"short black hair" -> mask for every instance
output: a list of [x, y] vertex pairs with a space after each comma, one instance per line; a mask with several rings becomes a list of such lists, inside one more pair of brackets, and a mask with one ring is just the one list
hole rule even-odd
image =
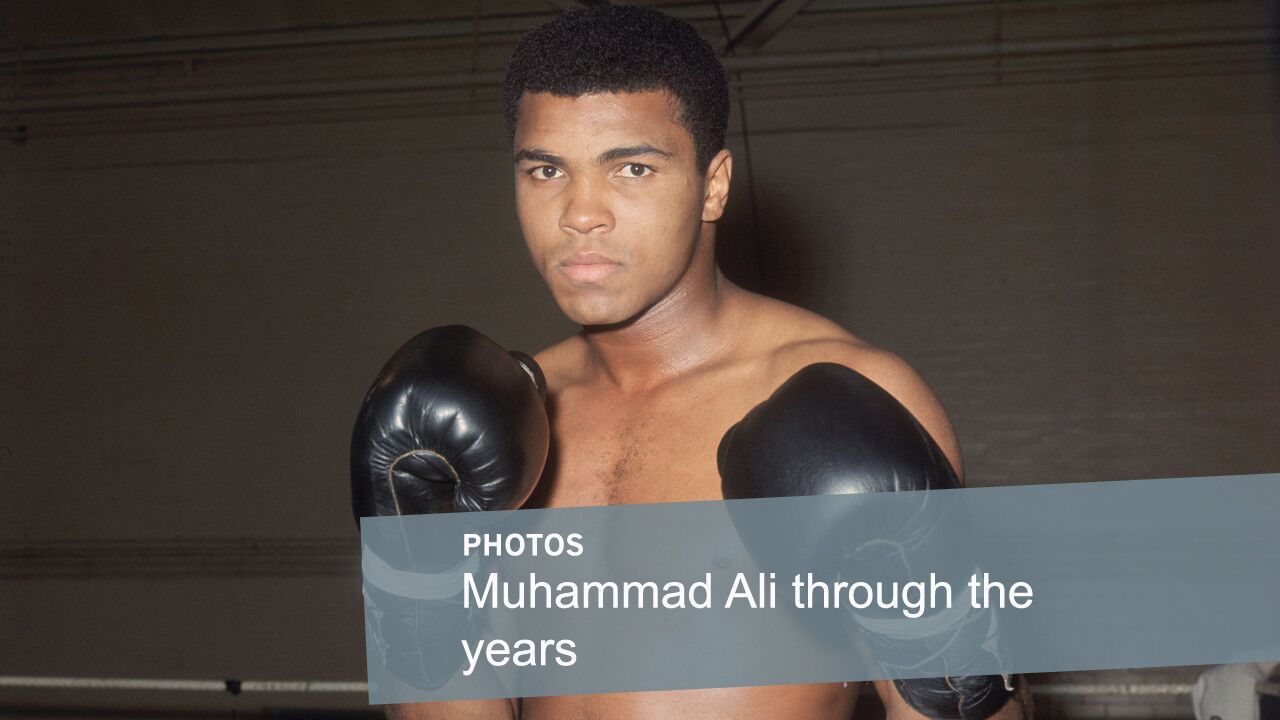
[[713, 156], [724, 148], [729, 109], [728, 88], [724, 70], [712, 47], [686, 22], [651, 9], [634, 6], [601, 5], [567, 11], [522, 37], [508, 62], [504, 91], [504, 112], [509, 144], [513, 145], [519, 102], [524, 92], [544, 92], [563, 97], [574, 97], [594, 93], [669, 90], [681, 104], [678, 119], [692, 134], [699, 171], [705, 173]]

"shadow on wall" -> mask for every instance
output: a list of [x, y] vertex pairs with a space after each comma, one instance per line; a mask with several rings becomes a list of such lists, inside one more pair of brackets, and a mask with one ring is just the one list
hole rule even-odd
[[817, 312], [822, 304], [823, 291], [813, 270], [821, 259], [817, 250], [819, 238], [812, 236], [815, 223], [806, 221], [824, 213], [818, 207], [795, 207], [784, 194], [759, 187], [749, 190], [745, 187], [736, 188], [718, 225], [716, 251], [719, 264], [726, 277], [743, 288]]
[[724, 214], [717, 225], [716, 255], [719, 266], [727, 278], [736, 284], [751, 291], [763, 293], [761, 260], [759, 252], [759, 229], [755, 226], [750, 199], [745, 192], [738, 193], [739, 188], [733, 187]]

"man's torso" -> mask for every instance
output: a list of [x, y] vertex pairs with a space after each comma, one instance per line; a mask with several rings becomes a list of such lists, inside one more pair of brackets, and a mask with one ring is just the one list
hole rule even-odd
[[[548, 376], [553, 443], [548, 468], [528, 507], [560, 507], [713, 500], [722, 498], [716, 462], [716, 449], [724, 432], [798, 369], [822, 354], [822, 344], [839, 343], [847, 354], [860, 344], [818, 317], [796, 311], [787, 330], [776, 337], [750, 332], [740, 351], [680, 374], [647, 392], [624, 393], [588, 370], [584, 341], [577, 337], [540, 355]], [[529, 720], [548, 718], [757, 718], [850, 718], [859, 692], [859, 683], [829, 684], [534, 698], [522, 701], [522, 718]], [[713, 558], [717, 548], [691, 548], [686, 550]]]

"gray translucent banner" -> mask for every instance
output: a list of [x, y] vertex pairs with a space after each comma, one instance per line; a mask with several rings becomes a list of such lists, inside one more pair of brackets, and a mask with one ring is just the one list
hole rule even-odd
[[[460, 699], [1081, 670], [1257, 661], [1280, 659], [1280, 474], [811, 497], [376, 518], [361, 520], [370, 702], [376, 704]], [[979, 580], [976, 606], [970, 579]]]

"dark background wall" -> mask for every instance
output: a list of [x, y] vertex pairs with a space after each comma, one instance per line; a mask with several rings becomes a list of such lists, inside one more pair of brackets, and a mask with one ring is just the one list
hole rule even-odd
[[[546, 2], [428, 4], [150, 3], [0, 2], [4, 142], [0, 142], [0, 614], [0, 675], [358, 679], [363, 676], [358, 563], [345, 483], [350, 422], [371, 376], [397, 344], [432, 324], [471, 323], [511, 346], [537, 350], [570, 332], [527, 260], [516, 222], [495, 82], [516, 35], [550, 15]], [[737, 99], [730, 143], [738, 162], [729, 218], [722, 225], [724, 266], [741, 283], [816, 311], [909, 360], [934, 387], [956, 423], [972, 485], [990, 485], [1267, 472], [1280, 469], [1280, 243], [1280, 168], [1275, 67], [1267, 6], [1252, 2], [807, 2], [783, 25], [749, 34], [728, 61]], [[723, 26], [712, 3], [665, 4], [719, 43], [757, 4], [723, 3]], [[287, 699], [353, 706], [359, 696]]]

